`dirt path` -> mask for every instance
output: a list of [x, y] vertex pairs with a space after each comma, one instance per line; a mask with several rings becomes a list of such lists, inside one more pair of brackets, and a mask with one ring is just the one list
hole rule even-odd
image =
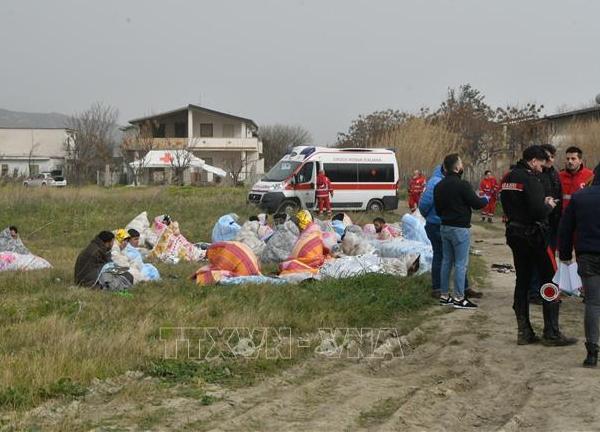
[[[477, 311], [450, 311], [432, 316], [421, 328], [426, 340], [404, 356], [377, 362], [344, 360], [316, 359], [251, 388], [221, 393], [221, 400], [209, 406], [202, 406], [197, 400], [182, 398], [164, 399], [148, 406], [107, 403], [102, 406], [92, 406], [94, 397], [76, 406], [74, 414], [80, 421], [104, 418], [108, 425], [118, 425], [127, 430], [199, 430], [232, 431], [259, 430], [265, 431], [434, 430], [546, 430], [566, 431], [598, 430], [600, 426], [600, 407], [596, 399], [600, 391], [599, 372], [580, 367], [584, 354], [582, 341], [574, 347], [550, 348], [539, 346], [516, 346], [516, 322], [510, 305], [515, 274], [491, 273], [488, 286], [480, 287], [485, 294]], [[502, 231], [476, 228], [476, 248], [481, 250], [488, 265], [494, 262], [511, 262], [509, 249], [504, 245]], [[583, 306], [577, 298], [563, 301], [561, 322], [564, 332], [583, 338], [582, 321]], [[541, 307], [533, 305], [532, 320], [538, 331], [541, 325]], [[158, 412], [162, 414], [145, 427], [139, 423]], [[133, 424], [132, 409], [140, 422]]]

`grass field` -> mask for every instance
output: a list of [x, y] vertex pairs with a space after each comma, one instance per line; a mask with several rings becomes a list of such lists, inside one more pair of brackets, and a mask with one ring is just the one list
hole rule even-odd
[[[207, 241], [217, 217], [233, 211], [244, 219], [257, 211], [245, 203], [246, 190], [230, 188], [91, 188], [57, 190], [49, 189], [28, 190], [20, 187], [0, 188], [0, 226], [18, 225], [23, 240], [32, 252], [53, 263], [54, 269], [33, 272], [0, 274], [0, 413], [27, 409], [55, 397], [77, 397], [85, 394], [93, 378], [104, 379], [120, 375], [129, 370], [139, 370], [173, 384], [210, 382], [233, 386], [246, 385], [303, 359], [306, 353], [295, 352], [292, 360], [267, 360], [244, 361], [228, 358], [209, 364], [188, 360], [165, 360], [158, 330], [162, 327], [288, 327], [297, 335], [314, 333], [321, 327], [371, 327], [393, 324], [406, 332], [418, 322], [419, 312], [430, 304], [428, 277], [400, 278], [372, 275], [350, 280], [331, 281], [295, 286], [197, 287], [189, 278], [198, 264], [158, 265], [163, 278], [160, 282], [136, 285], [130, 297], [73, 286], [73, 264], [78, 253], [100, 230], [120, 228], [145, 209], [151, 217], [166, 212], [179, 222], [183, 234], [192, 241]], [[355, 214], [357, 222], [366, 223], [373, 215]]]

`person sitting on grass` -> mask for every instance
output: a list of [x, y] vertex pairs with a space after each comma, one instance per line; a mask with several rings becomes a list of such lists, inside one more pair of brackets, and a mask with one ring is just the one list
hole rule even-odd
[[388, 225], [384, 219], [380, 217], [376, 217], [373, 221], [373, 223], [378, 240], [390, 240], [396, 237], [398, 237], [398, 233], [393, 228]]
[[259, 223], [258, 236], [262, 241], [266, 242], [272, 235], [274, 231], [271, 227], [268, 222], [268, 214], [262, 213], [257, 215], [249, 217], [248, 221], [255, 221]]
[[117, 247], [113, 246], [112, 253], [112, 259], [116, 265], [124, 268], [128, 268], [129, 273], [132, 275], [134, 284], [139, 282], [146, 281], [159, 280], [160, 276], [159, 272], [155, 266], [151, 264], [143, 262], [142, 255], [136, 246], [139, 245], [140, 234], [137, 230], [133, 229], [126, 231], [120, 228], [116, 233]]
[[77, 285], [92, 287], [96, 285], [101, 271], [105, 264], [111, 262], [111, 251], [115, 237], [113, 233], [109, 231], [101, 231], [78, 256], [75, 264], [74, 275], [74, 280]]
[[346, 225], [344, 222], [344, 217], [345, 217], [344, 213], [337, 213], [332, 217], [331, 224], [336, 234], [337, 240], [340, 241], [344, 234], [345, 233]]
[[9, 233], [13, 240], [17, 240], [19, 238], [18, 229], [16, 226], [13, 225], [9, 227]]

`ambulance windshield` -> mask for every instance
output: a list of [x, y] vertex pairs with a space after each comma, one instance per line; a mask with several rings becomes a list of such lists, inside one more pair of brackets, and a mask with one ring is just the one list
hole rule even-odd
[[263, 178], [262, 181], [267, 181], [280, 182], [285, 180], [290, 177], [293, 172], [297, 169], [301, 162], [289, 161], [284, 161], [280, 161], [274, 166], [269, 171]]

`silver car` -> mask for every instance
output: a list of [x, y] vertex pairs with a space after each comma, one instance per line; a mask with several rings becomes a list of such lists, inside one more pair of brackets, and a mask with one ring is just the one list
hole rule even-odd
[[36, 175], [29, 178], [24, 181], [23, 184], [26, 187], [44, 187], [48, 186], [55, 187], [63, 187], [67, 185], [67, 181], [64, 177], [58, 176], [53, 177], [50, 173], [43, 173]]

